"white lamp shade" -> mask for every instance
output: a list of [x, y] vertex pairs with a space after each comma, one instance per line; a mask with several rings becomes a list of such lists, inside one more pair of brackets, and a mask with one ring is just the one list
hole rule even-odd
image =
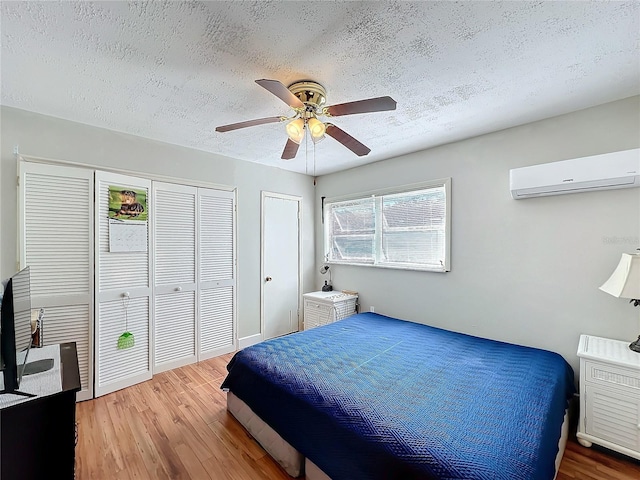
[[625, 254], [622, 254], [620, 262], [611, 276], [599, 289], [616, 297], [634, 299], [640, 299], [640, 254]]
[[324, 133], [325, 135], [326, 128], [325, 124], [316, 118], [312, 117], [308, 120], [308, 124], [312, 138], [315, 144], [316, 143], [324, 138]]
[[286, 130], [289, 137], [294, 143], [300, 144], [304, 136], [304, 121], [302, 118], [298, 118], [286, 125]]

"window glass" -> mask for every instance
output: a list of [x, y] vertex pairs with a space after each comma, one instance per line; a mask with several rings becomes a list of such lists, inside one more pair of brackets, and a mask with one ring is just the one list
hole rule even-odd
[[369, 193], [362, 197], [339, 201], [329, 201], [325, 203], [325, 254], [327, 262], [377, 266], [381, 267], [439, 271], [449, 271], [450, 178], [398, 192], [389, 191]]

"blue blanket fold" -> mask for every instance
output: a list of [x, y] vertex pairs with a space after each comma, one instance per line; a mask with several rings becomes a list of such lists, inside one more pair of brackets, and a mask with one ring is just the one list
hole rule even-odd
[[479, 338], [365, 312], [326, 326], [260, 343], [238, 352], [227, 367], [229, 373], [221, 388], [229, 389], [295, 448], [317, 465], [334, 480], [349, 479], [426, 479], [553, 480], [561, 427], [567, 403], [575, 391], [572, 369], [562, 357], [552, 352]]

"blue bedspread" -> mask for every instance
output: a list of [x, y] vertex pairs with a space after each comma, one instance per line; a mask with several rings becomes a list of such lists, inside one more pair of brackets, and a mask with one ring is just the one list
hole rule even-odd
[[286, 440], [333, 479], [488, 479], [553, 479], [562, 422], [568, 400], [574, 392], [573, 371], [562, 357], [552, 352], [488, 340], [365, 312], [326, 326], [260, 343], [238, 352], [227, 366], [229, 373], [221, 388], [228, 388]]

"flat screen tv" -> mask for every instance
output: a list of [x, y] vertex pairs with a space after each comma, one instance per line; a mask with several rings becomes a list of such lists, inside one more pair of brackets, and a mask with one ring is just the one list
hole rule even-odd
[[18, 391], [21, 382], [31, 345], [31, 304], [30, 281], [30, 270], [28, 266], [8, 279], [4, 292], [0, 313], [0, 365], [3, 374], [4, 388], [0, 393], [9, 393], [27, 396], [34, 396]]

